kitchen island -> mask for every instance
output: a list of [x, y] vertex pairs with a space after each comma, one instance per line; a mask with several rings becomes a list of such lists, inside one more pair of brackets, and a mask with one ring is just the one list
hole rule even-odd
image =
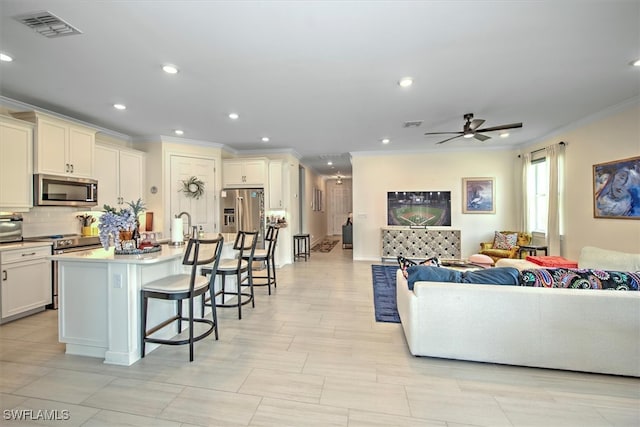
[[[59, 293], [59, 341], [66, 344], [66, 353], [70, 354], [103, 358], [107, 364], [130, 365], [140, 359], [140, 355], [141, 287], [145, 284], [168, 275], [189, 272], [188, 267], [182, 265], [184, 246], [176, 247], [162, 244], [160, 252], [136, 255], [115, 255], [112, 247], [108, 250], [98, 249], [52, 256], [53, 260], [58, 261]], [[175, 312], [175, 302], [155, 300], [149, 305], [148, 324], [153, 325], [171, 317]], [[159, 338], [170, 338], [177, 333], [177, 324], [157, 333]], [[233, 255], [232, 242], [225, 238], [223, 255]], [[157, 344], [147, 344], [147, 353], [156, 348]]]

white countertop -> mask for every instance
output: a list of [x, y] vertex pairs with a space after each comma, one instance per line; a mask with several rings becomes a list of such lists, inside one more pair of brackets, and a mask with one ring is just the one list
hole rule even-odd
[[[55, 261], [77, 261], [100, 262], [115, 263], [138, 264], [152, 264], [183, 257], [184, 251], [187, 244], [175, 247], [167, 244], [161, 244], [161, 251], [134, 255], [114, 255], [114, 247], [110, 247], [107, 251], [102, 248], [56, 255], [52, 255], [50, 258]], [[229, 248], [234, 244], [235, 234], [224, 233], [223, 235], [224, 239], [224, 247]], [[213, 233], [205, 235], [206, 238], [216, 237], [218, 235]], [[229, 241], [226, 237], [232, 237]]]
[[98, 262], [115, 263], [138, 264], [150, 264], [162, 262], [173, 259], [182, 257], [186, 246], [174, 247], [166, 245], [161, 245], [161, 251], [134, 255], [115, 255], [113, 246], [106, 250], [102, 248], [56, 255], [50, 256], [53, 261], [77, 261]]
[[0, 252], [10, 250], [29, 248], [50, 246], [53, 244], [50, 242], [16, 242], [14, 243], [6, 243], [0, 244]]

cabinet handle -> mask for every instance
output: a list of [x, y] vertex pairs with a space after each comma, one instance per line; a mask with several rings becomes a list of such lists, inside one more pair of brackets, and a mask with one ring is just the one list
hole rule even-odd
[[73, 173], [74, 171], [74, 166], [72, 163], [70, 166], [70, 172]]
[[2, 271], [3, 276], [2, 280], [5, 281], [7, 281], [8, 280], [7, 275], [7, 271], [5, 270]]
[[35, 256], [36, 254], [36, 252], [31, 252], [33, 253], [25, 253], [21, 254], [22, 257], [29, 256]]
[[67, 163], [65, 168], [65, 172], [68, 173], [70, 172], [69, 168], [69, 164]]

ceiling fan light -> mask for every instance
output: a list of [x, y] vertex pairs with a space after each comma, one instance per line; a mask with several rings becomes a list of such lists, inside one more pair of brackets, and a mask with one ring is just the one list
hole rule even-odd
[[504, 132], [500, 134], [501, 139], [502, 138], [506, 138], [510, 135], [509, 132]]
[[165, 73], [170, 74], [176, 74], [180, 71], [179, 70], [175, 65], [171, 64], [165, 64], [162, 68]]
[[413, 78], [409, 77], [404, 77], [400, 79], [398, 83], [399, 85], [400, 86], [404, 88], [409, 87], [413, 84]]
[[13, 59], [10, 55], [4, 53], [0, 53], [0, 61], [6, 62], [10, 62], [14, 60]]
[[390, 143], [390, 139], [389, 138], [385, 138], [380, 141], [384, 144], [388, 144]]
[[125, 110], [126, 108], [127, 107], [123, 104], [115, 103], [117, 104], [113, 104], [113, 107], [116, 109], [121, 110]]
[[463, 135], [463, 137], [468, 139], [469, 138], [473, 138], [474, 136], [474, 134], [472, 133], [467, 133]]
[[632, 63], [632, 65], [636, 67], [640, 67], [640, 59], [637, 60]]

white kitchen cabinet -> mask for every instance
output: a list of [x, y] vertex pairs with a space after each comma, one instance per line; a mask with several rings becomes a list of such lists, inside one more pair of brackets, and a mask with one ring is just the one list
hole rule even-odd
[[271, 160], [269, 163], [269, 167], [268, 171], [269, 175], [269, 184], [268, 188], [269, 200], [269, 209], [286, 209], [287, 205], [284, 195], [285, 194], [283, 186], [284, 181], [283, 176], [283, 160]]
[[95, 129], [89, 128], [38, 112], [24, 112], [11, 114], [15, 117], [35, 123], [34, 167], [36, 173], [70, 176], [85, 178], [94, 178], [95, 134]]
[[266, 181], [266, 159], [234, 159], [232, 160], [223, 160], [223, 168], [222, 172], [224, 188], [245, 187], [257, 187], [264, 188]]
[[33, 125], [29, 123], [6, 116], [0, 116], [0, 210], [27, 210], [33, 206], [33, 179], [32, 175], [33, 153]]
[[45, 246], [20, 248], [0, 252], [0, 269], [1, 273], [0, 290], [0, 323], [2, 323], [44, 310], [45, 306], [52, 303], [51, 262], [48, 258], [51, 254], [50, 244]]
[[97, 161], [95, 167], [95, 177], [98, 181], [98, 205], [100, 209], [106, 204], [115, 207], [143, 198], [144, 191], [145, 161], [145, 153], [138, 151], [119, 148], [100, 144], [96, 144], [95, 150]]

